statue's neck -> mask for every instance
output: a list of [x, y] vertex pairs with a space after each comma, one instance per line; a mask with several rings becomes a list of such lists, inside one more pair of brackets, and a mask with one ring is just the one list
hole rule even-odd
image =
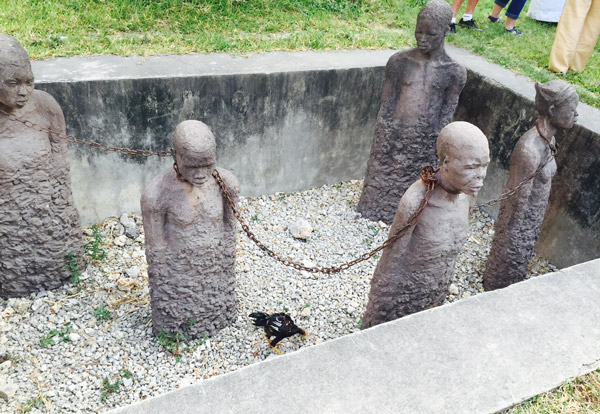
[[550, 142], [558, 129], [552, 124], [547, 116], [542, 116], [536, 121], [536, 125], [538, 133], [542, 135], [546, 139]]
[[445, 50], [443, 44], [442, 46], [434, 50], [429, 53], [425, 53], [421, 52], [417, 47], [417, 56], [422, 60], [429, 61], [434, 60], [438, 60], [445, 54]]

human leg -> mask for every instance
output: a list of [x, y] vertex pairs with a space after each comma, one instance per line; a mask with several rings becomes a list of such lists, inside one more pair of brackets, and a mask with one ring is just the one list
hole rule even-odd
[[588, 60], [594, 50], [594, 48], [600, 33], [600, 0], [592, 0], [591, 4], [583, 25], [583, 28], [572, 59], [569, 66], [570, 69], [576, 72], [580, 72], [584, 70]]
[[505, 25], [505, 29], [507, 30], [511, 30], [514, 28], [516, 21], [516, 19], [508, 17], [507, 17]]
[[508, 2], [509, 1], [496, 0], [492, 9], [492, 11], [489, 15], [495, 19], [498, 19], [501, 11], [505, 7]]
[[465, 12], [465, 14], [471, 15], [472, 16], [474, 12], [476, 6], [479, 0], [468, 0]]
[[585, 20], [592, 4], [592, 0], [567, 0], [563, 9], [556, 31], [554, 43], [551, 52], [549, 62], [549, 68], [555, 72], [566, 73], [571, 64], [581, 35], [585, 24]]
[[451, 7], [452, 9], [452, 17], [454, 21], [455, 22], [457, 14], [464, 1], [465, 0], [453, 0], [452, 3]]
[[[525, 4], [526, 0], [512, 0], [506, 11], [507, 21], [508, 23], [508, 19], [512, 19], [516, 20], [517, 19]], [[514, 26], [514, 20], [513, 22], [513, 28]]]

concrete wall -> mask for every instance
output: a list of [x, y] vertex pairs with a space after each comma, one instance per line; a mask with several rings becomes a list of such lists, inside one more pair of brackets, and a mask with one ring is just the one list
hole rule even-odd
[[[360, 64], [355, 54], [338, 53], [335, 60], [327, 54], [305, 54], [300, 62], [293, 53], [261, 55], [249, 59], [224, 55], [194, 55], [187, 58], [166, 56], [152, 58], [139, 65], [135, 58], [100, 57], [87, 59], [68, 59], [35, 63], [37, 88], [50, 92], [63, 107], [69, 134], [112, 146], [160, 150], [170, 148], [172, 132], [178, 123], [187, 119], [201, 120], [211, 127], [217, 139], [218, 164], [233, 171], [240, 178], [243, 195], [257, 195], [282, 191], [290, 191], [362, 177], [369, 152], [382, 84], [382, 64], [373, 65], [369, 58], [377, 55], [379, 63], [386, 61], [390, 51], [364, 54], [364, 65]], [[144, 158], [100, 151], [84, 146], [71, 145], [71, 162], [74, 197], [85, 224], [97, 222], [108, 216], [139, 210], [139, 199], [146, 184], [160, 171], [172, 166], [172, 159]], [[316, 65], [302, 67], [312, 60]], [[84, 73], [71, 69], [80, 67]]]
[[[212, 127], [217, 139], [219, 165], [234, 171], [241, 181], [243, 194], [252, 195], [295, 190], [362, 177], [369, 153], [383, 80], [383, 68], [392, 51], [378, 51], [274, 53], [245, 57], [222, 55], [204, 55], [118, 58], [114, 56], [60, 59], [33, 63], [37, 87], [52, 93], [63, 107], [69, 133], [84, 139], [114, 146], [160, 150], [171, 147], [171, 133], [177, 124], [186, 119], [200, 119]], [[557, 136], [560, 145], [557, 160], [559, 169], [554, 181], [551, 201], [537, 250], [561, 267], [600, 257], [600, 129], [598, 111], [580, 104], [580, 125]], [[493, 161], [480, 200], [488, 200], [502, 192], [511, 151], [516, 139], [534, 123], [533, 85], [524, 79], [459, 49], [448, 47], [449, 53], [469, 69], [468, 80], [455, 117], [477, 124], [490, 138]], [[172, 159], [145, 159], [70, 145], [74, 196], [84, 223], [89, 224], [123, 212], [139, 211], [139, 198], [147, 182], [161, 170], [171, 167]]]

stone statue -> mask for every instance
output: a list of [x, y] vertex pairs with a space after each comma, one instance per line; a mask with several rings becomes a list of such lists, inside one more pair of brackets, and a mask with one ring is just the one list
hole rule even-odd
[[34, 89], [34, 79], [27, 53], [12, 36], [0, 34], [0, 129], [0, 296], [5, 298], [25, 295], [42, 290], [56, 288], [69, 281], [72, 275], [65, 267], [68, 262], [66, 255], [71, 252], [79, 265], [82, 259], [82, 233], [79, 215], [73, 201], [67, 157], [67, 142], [50, 134], [27, 127], [21, 123], [8, 118], [7, 113], [54, 131], [65, 133], [65, 123], [62, 111], [57, 102], [47, 93]]
[[159, 331], [184, 333], [196, 338], [203, 334], [212, 335], [236, 319], [235, 296], [235, 218], [221, 193], [219, 185], [211, 174], [216, 168], [235, 201], [239, 192], [239, 183], [231, 172], [216, 167], [216, 147], [214, 135], [204, 123], [190, 120], [180, 123], [176, 128], [173, 139], [176, 163], [173, 167], [154, 178], [144, 191], [141, 202], [150, 287], [153, 329], [156, 335]]
[[495, 234], [483, 279], [484, 290], [491, 290], [504, 287], [524, 279], [527, 273], [528, 264], [538, 237], [550, 194], [552, 178], [557, 168], [553, 155], [556, 147], [554, 135], [558, 128], [571, 128], [576, 120], [577, 114], [578, 96], [573, 87], [563, 81], [555, 80], [542, 84], [536, 83], [535, 107], [539, 114], [536, 124], [519, 139], [511, 155], [509, 172], [505, 191], [513, 189], [523, 181], [529, 178], [540, 168], [531, 181], [522, 186], [513, 196], [501, 202], [498, 218], [496, 222]]
[[[490, 158], [487, 138], [477, 127], [466, 122], [453, 122], [442, 129], [437, 140], [437, 153], [441, 164], [436, 176], [438, 180], [428, 203], [415, 224], [406, 234], [384, 249], [373, 275], [367, 308], [363, 318], [363, 329], [442, 304], [448, 292], [456, 258], [467, 238], [469, 213], [472, 202], [483, 184]], [[404, 227], [417, 211], [426, 193], [426, 185], [419, 180], [411, 185], [400, 200], [390, 231], [390, 237]]]
[[357, 208], [364, 217], [377, 221], [391, 222], [401, 196], [417, 177], [422, 165], [433, 165], [436, 161], [435, 140], [441, 129], [452, 120], [459, 96], [466, 82], [466, 72], [465, 68], [451, 60], [444, 50], [444, 38], [448, 34], [452, 13], [451, 7], [444, 0], [431, 0], [419, 11], [415, 33], [417, 48], [395, 53], [389, 60], [385, 69], [385, 79], [372, 148], [366, 171], [362, 193]]

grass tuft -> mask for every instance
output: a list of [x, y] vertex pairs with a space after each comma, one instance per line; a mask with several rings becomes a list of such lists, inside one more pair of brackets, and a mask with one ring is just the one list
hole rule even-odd
[[554, 391], [539, 395], [512, 408], [508, 413], [511, 414], [539, 414], [554, 413], [558, 414], [587, 413], [591, 414], [600, 412], [600, 368], [587, 375], [563, 382], [565, 383]]

